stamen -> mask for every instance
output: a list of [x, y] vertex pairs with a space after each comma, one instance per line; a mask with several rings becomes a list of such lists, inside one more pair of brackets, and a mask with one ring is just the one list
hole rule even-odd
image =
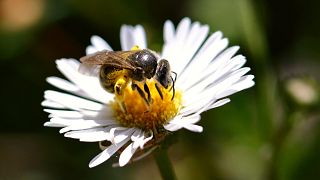
[[[170, 91], [170, 88], [166, 89], [160, 85], [161, 86], [156, 86], [155, 80], [151, 79], [146, 81], [144, 85], [144, 83], [136, 84], [136, 88], [132, 89], [129, 85], [122, 89], [123, 94], [116, 94], [112, 106], [114, 111], [114, 115], [119, 122], [121, 124], [126, 127], [135, 127], [139, 128], [143, 130], [151, 130], [153, 131], [160, 128], [175, 116], [181, 107], [182, 99], [182, 92], [177, 89], [173, 97], [173, 91]], [[149, 105], [146, 106], [146, 98], [150, 93], [150, 98]], [[142, 93], [136, 89], [144, 90], [147, 85], [149, 92], [142, 91]], [[124, 104], [126, 111], [124, 112], [119, 104]], [[162, 97], [159, 95], [161, 93]], [[118, 102], [121, 101], [121, 103]]]

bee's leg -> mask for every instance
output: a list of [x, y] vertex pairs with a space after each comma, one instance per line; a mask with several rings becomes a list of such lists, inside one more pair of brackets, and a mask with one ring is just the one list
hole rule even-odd
[[114, 90], [116, 94], [117, 96], [118, 94], [117, 98], [119, 99], [118, 103], [119, 101], [119, 105], [122, 111], [125, 113], [127, 112], [125, 104], [123, 100], [122, 101], [123, 97], [123, 86], [124, 88], [127, 84], [127, 83], [126, 79], [122, 78], [121, 78], [119, 79], [118, 79], [114, 87]]
[[163, 95], [159, 86], [158, 83], [155, 83], [155, 86], [162, 100], [163, 100]]
[[115, 91], [117, 95], [122, 95], [121, 86], [122, 85], [116, 84], [115, 87]]
[[144, 83], [144, 91], [147, 93], [148, 97], [148, 102], [151, 103], [152, 99], [151, 98], [151, 94], [149, 89], [146, 83]]
[[123, 92], [121, 90], [120, 86], [115, 85], [117, 86], [115, 86], [115, 91], [118, 96], [119, 94], [118, 98], [118, 100], [120, 96], [121, 97], [119, 101], [118, 102], [121, 109], [125, 114], [127, 112], [125, 104], [123, 100], [122, 101], [122, 96]]
[[124, 77], [118, 79], [117, 80], [114, 86], [114, 90], [117, 95], [122, 96], [123, 94], [123, 90], [127, 85], [128, 83], [126, 78]]
[[132, 88], [133, 90], [137, 90], [140, 96], [142, 97], [146, 104], [148, 108], [149, 111], [149, 106], [150, 106], [149, 102], [146, 97], [144, 92], [137, 84], [133, 83], [132, 84]]

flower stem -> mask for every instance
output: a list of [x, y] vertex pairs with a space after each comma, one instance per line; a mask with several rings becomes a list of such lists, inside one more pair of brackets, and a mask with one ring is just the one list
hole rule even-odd
[[167, 148], [160, 147], [154, 154], [154, 157], [156, 161], [158, 167], [161, 175], [164, 180], [175, 180], [177, 179], [175, 175], [173, 167], [171, 163], [167, 152]]

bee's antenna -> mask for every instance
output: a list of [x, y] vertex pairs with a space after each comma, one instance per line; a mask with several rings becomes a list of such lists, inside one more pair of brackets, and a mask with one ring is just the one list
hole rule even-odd
[[[173, 91], [173, 95], [171, 99], [171, 101], [174, 99], [175, 95], [175, 86], [174, 88], [177, 75], [174, 80], [172, 77], [173, 76], [170, 76], [172, 80], [172, 87], [171, 87]], [[176, 73], [175, 72], [175, 74], [176, 74]]]
[[171, 91], [173, 87], [175, 82], [176, 82], [177, 77], [177, 73], [173, 71], [171, 71], [174, 75], [175, 73], [175, 78], [173, 79], [171, 75], [170, 77], [173, 83], [173, 85], [170, 89], [169, 91]]
[[175, 73], [175, 77], [173, 81], [175, 82], [177, 78], [177, 73], [173, 71], [171, 71], [174, 75]]

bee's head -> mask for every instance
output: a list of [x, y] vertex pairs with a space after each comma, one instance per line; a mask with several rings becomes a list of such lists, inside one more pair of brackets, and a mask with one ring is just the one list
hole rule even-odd
[[164, 88], [168, 88], [171, 84], [172, 85], [171, 71], [169, 62], [167, 60], [163, 59], [161, 60], [160, 60], [157, 66], [155, 74], [155, 78]]

